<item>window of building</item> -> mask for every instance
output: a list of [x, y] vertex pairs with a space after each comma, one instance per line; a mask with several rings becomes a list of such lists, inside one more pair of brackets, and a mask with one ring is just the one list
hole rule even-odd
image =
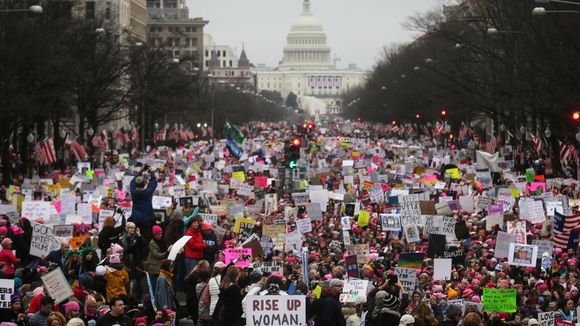
[[226, 52], [224, 49], [223, 53], [223, 57], [226, 57]]
[[190, 38], [190, 47], [197, 47], [197, 38]]
[[170, 13], [166, 14], [165, 13], [165, 18], [169, 20], [177, 20], [178, 18], [177, 14], [173, 13], [169, 14]]
[[205, 67], [208, 67], [209, 65], [209, 60], [206, 60], [205, 63]]
[[180, 33], [181, 31], [180, 27], [175, 27], [174, 32], [176, 33]]
[[180, 51], [176, 50], [175, 52], [174, 50], [174, 57], [178, 57], [180, 55]]
[[233, 62], [231, 59], [229, 62], [229, 67], [233, 67]]
[[220, 51], [217, 51], [217, 57], [220, 57]]
[[197, 28], [195, 27], [191, 27], [191, 32], [194, 32], [192, 33], [197, 32]]
[[227, 67], [225, 59], [222, 63], [222, 67], [225, 67], [223, 68]]
[[170, 1], [172, 0], [168, 1], [166, 1], [168, 0], [164, 1], [164, 8], [177, 8], [177, 1]]
[[105, 13], [105, 18], [107, 19], [111, 19], [111, 2], [109, 1], [106, 2]]
[[85, 19], [94, 19], [95, 17], [95, 2], [91, 1], [87, 1], [89, 2], [86, 2], [85, 11]]

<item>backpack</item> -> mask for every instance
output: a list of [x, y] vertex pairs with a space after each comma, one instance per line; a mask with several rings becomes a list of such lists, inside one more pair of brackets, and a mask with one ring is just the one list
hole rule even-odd
[[206, 320], [211, 320], [211, 317], [209, 313], [210, 311], [211, 295], [210, 297], [209, 287], [207, 283], [202, 290], [199, 297], [198, 298], [198, 318], [201, 320], [208, 321]]

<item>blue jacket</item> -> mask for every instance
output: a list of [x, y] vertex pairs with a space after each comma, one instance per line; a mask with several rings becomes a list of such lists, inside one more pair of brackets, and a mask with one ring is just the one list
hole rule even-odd
[[144, 189], [137, 189], [136, 182], [136, 178], [142, 175], [142, 172], [139, 172], [132, 180], [130, 184], [130, 190], [133, 203], [132, 213], [130, 219], [132, 221], [138, 224], [143, 223], [151, 223], [155, 220], [154, 211], [152, 205], [152, 200], [153, 194], [157, 186], [157, 182], [155, 174], [153, 173], [150, 174], [150, 180], [148, 186]]

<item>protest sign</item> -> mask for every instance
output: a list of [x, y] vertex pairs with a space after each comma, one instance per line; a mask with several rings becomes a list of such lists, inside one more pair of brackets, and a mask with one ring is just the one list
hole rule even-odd
[[450, 247], [449, 249], [444, 251], [443, 254], [443, 258], [451, 258], [454, 265], [455, 264], [463, 264], [465, 261], [465, 250], [460, 248], [454, 247]]
[[235, 260], [235, 265], [242, 268], [248, 267], [252, 261], [252, 249], [248, 248], [228, 248], [224, 250], [225, 256], [225, 261], [226, 265], [228, 265]]
[[425, 223], [424, 230], [426, 234], [436, 234], [443, 235], [455, 238], [455, 218], [452, 216], [436, 216], [430, 215], [425, 217]]
[[538, 313], [538, 326], [555, 326], [555, 324], [554, 311], [552, 311], [548, 312]]
[[417, 275], [417, 269], [413, 268], [407, 268], [395, 267], [394, 274], [398, 276], [398, 280], [401, 284], [407, 293], [413, 293], [415, 290]]
[[52, 231], [54, 236], [64, 238], [69, 238], [73, 237], [74, 225], [70, 224], [71, 225], [54, 225]]
[[452, 213], [452, 211], [446, 201], [444, 201], [435, 204], [435, 208], [437, 212], [437, 215], [443, 215], [441, 216], [451, 215]]
[[298, 229], [300, 233], [305, 233], [312, 232], [312, 226], [311, 219], [309, 218], [304, 218], [306, 219], [302, 219], [296, 220], [296, 224]]
[[436, 280], [451, 280], [452, 261], [451, 259], [445, 258], [440, 259], [436, 258], [435, 260], [434, 258], [434, 272], [433, 279]]
[[201, 217], [203, 222], [209, 223], [215, 226], [218, 222], [218, 215], [216, 214], [200, 214]]
[[50, 202], [46, 201], [24, 201], [22, 204], [21, 216], [26, 218], [31, 221], [34, 221], [38, 219], [42, 219], [48, 221], [53, 213], [54, 209]]
[[275, 194], [266, 194], [264, 198], [265, 200], [265, 214], [268, 215], [278, 210], [278, 195], [274, 193]]
[[349, 279], [344, 285], [342, 293], [340, 294], [339, 301], [342, 303], [349, 303], [356, 302], [358, 297], [366, 297], [369, 283], [369, 281], [365, 280]]
[[522, 244], [526, 244], [527, 239], [526, 238], [526, 225], [525, 221], [508, 221], [506, 222], [507, 226], [507, 232], [511, 234], [515, 235], [515, 242], [518, 243]]
[[510, 243], [516, 242], [515, 241], [515, 235], [507, 233], [508, 232], [498, 231], [495, 248], [494, 257], [499, 258], [507, 258], [509, 255], [509, 249]]
[[248, 325], [265, 326], [273, 326], [286, 325], [293, 326], [306, 325], [306, 296], [296, 296], [298, 295], [288, 296], [275, 295], [269, 296], [249, 295], [246, 297], [247, 305], [247, 316], [246, 320]]
[[279, 262], [254, 262], [252, 265], [254, 270], [260, 271], [262, 273], [278, 273], [282, 274], [283, 272], [283, 263]]
[[253, 186], [243, 184], [239, 186], [236, 192], [239, 196], [243, 196], [248, 197], [252, 196], [253, 192]]
[[360, 276], [358, 264], [356, 255], [349, 255], [344, 258], [348, 277], [359, 278]]
[[535, 267], [537, 262], [538, 247], [534, 245], [528, 245], [516, 243], [510, 243], [509, 249], [508, 262], [511, 265], [531, 267]]
[[414, 195], [399, 196], [400, 213], [401, 223], [402, 227], [414, 225], [418, 225], [422, 224], [421, 214], [419, 201], [421, 200], [418, 195], [414, 194]]
[[152, 198], [152, 205], [153, 209], [163, 209], [168, 208], [172, 206], [172, 197], [154, 196]]
[[398, 214], [380, 214], [382, 231], [401, 231], [401, 226], [400, 215]]
[[483, 298], [484, 312], [510, 312], [508, 313], [516, 312], [517, 307], [516, 304], [516, 288], [506, 289], [484, 288]]
[[420, 238], [418, 229], [416, 225], [411, 225], [409, 226], [404, 226], [403, 228], [406, 239], [408, 243], [419, 242]]
[[345, 216], [341, 217], [342, 230], [351, 230], [351, 217], [349, 216]]
[[299, 250], [302, 246], [303, 241], [301, 233], [297, 231], [293, 231], [295, 232], [287, 233], [286, 236], [286, 250]]
[[20, 217], [18, 213], [16, 208], [12, 205], [0, 205], [0, 214], [8, 216], [9, 219], [11, 223], [16, 223]]
[[370, 253], [369, 244], [359, 244], [357, 245], [349, 245], [345, 248], [347, 248], [347, 252], [351, 255], [356, 255], [357, 257], [357, 262], [360, 264], [364, 264], [369, 262], [370, 260]]
[[31, 244], [30, 249], [30, 255], [38, 257], [46, 257], [51, 251], [56, 250], [60, 248], [60, 243], [58, 239], [54, 237], [51, 227], [42, 224], [36, 223], [32, 223], [33, 228]]
[[183, 248], [188, 241], [193, 237], [191, 236], [183, 236], [183, 237], [176, 241], [173, 245], [171, 249], [167, 259], [173, 261], [174, 261], [181, 248]]
[[0, 309], [9, 309], [11, 306], [11, 296], [14, 292], [14, 280], [12, 279], [0, 279]]
[[320, 221], [322, 218], [322, 212], [320, 204], [316, 203], [308, 203], [310, 204], [305, 204], [307, 213], [309, 218], [313, 221]]
[[520, 218], [530, 221], [530, 223], [535, 224], [543, 222], [545, 219], [545, 214], [542, 201], [538, 200], [530, 200], [532, 201], [527, 201], [522, 205], [520, 205]]
[[240, 217], [236, 218], [234, 227], [233, 232], [236, 233], [240, 233], [242, 228], [243, 229], [253, 229], [254, 226], [256, 222], [254, 219], [248, 218], [247, 218]]
[[507, 188], [501, 188], [498, 191], [496, 204], [502, 204], [504, 207], [504, 211], [511, 209], [515, 203], [515, 199], [512, 195], [512, 193], [511, 189]]
[[50, 296], [54, 301], [55, 304], [59, 304], [74, 295], [74, 294], [61, 269], [57, 268], [41, 276], [42, 283]]
[[304, 193], [306, 192], [302, 193], [292, 193], [292, 200], [293, 200], [295, 205], [303, 205], [310, 202], [310, 197], [309, 193]]
[[541, 255], [546, 252], [551, 256], [553, 252], [553, 245], [551, 241], [547, 240], [540, 240], [536, 239], [532, 241], [532, 245], [534, 245], [538, 247], [538, 255]]
[[399, 267], [412, 268], [418, 269], [422, 267], [422, 266], [424, 255], [423, 253], [412, 253], [408, 252], [410, 253], [401, 253], [399, 254], [398, 265]]

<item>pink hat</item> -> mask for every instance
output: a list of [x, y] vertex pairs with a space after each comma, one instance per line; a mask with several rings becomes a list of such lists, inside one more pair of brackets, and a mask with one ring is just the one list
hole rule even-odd
[[152, 233], [155, 234], [163, 233], [163, 229], [160, 226], [156, 225], [152, 227]]
[[0, 234], [5, 235], [7, 234], [7, 227], [5, 226], [0, 226]]
[[468, 288], [469, 289], [467, 289], [463, 292], [462, 297], [465, 298], [469, 296], [474, 294], [474, 291], [473, 290]]
[[118, 244], [114, 243], [112, 243], [111, 246], [112, 254], [118, 254], [120, 252], [124, 252], [124, 251], [123, 247]]
[[471, 301], [473, 302], [480, 303], [481, 301], [480, 297], [476, 295], [475, 295], [471, 297]]
[[577, 259], [575, 258], [571, 258], [573, 259], [569, 259], [567, 263], [569, 264], [567, 265], [577, 265]]
[[555, 250], [554, 248], [554, 253], [556, 256], [560, 256], [562, 253], [562, 249], [560, 248], [556, 248]]
[[121, 262], [120, 258], [118, 254], [111, 254], [109, 257], [109, 262], [112, 264], [116, 264], [121, 263]]
[[65, 304], [64, 303], [64, 308], [65, 314], [67, 314], [71, 311], [76, 310], [80, 310], [80, 306], [77, 302], [71, 301]]
[[2, 240], [0, 245], [3, 247], [5, 247], [13, 243], [13, 241], [9, 238], [5, 238]]
[[20, 227], [16, 226], [12, 226], [12, 233], [15, 235], [20, 235], [24, 234], [24, 230]]

